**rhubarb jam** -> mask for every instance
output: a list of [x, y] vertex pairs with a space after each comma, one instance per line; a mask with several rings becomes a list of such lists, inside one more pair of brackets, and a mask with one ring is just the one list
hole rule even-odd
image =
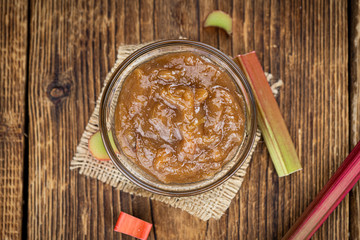
[[245, 124], [245, 104], [234, 83], [228, 74], [221, 68], [206, 58], [189, 52], [181, 52], [162, 55], [140, 65], [125, 79], [118, 100], [115, 112], [115, 128], [117, 137], [123, 153], [148, 173], [164, 183], [186, 183], [198, 181], [209, 178], [219, 171], [231, 158], [230, 154], [236, 150], [243, 141]]

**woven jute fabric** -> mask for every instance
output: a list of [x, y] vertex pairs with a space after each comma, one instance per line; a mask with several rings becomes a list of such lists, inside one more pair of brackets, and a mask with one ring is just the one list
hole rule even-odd
[[[261, 135], [259, 130], [257, 130], [255, 141], [251, 151], [244, 163], [241, 167], [231, 178], [221, 185], [209, 191], [196, 196], [186, 197], [170, 197], [154, 194], [140, 188], [131, 182], [120, 172], [116, 168], [111, 161], [99, 161], [93, 158], [88, 149], [88, 140], [95, 132], [99, 130], [99, 109], [100, 101], [104, 88], [103, 88], [97, 101], [95, 109], [90, 118], [85, 130], [77, 147], [75, 155], [72, 160], [70, 165], [70, 169], [79, 169], [79, 173], [99, 180], [128, 193], [150, 198], [168, 204], [173, 207], [179, 208], [205, 221], [211, 218], [219, 219], [228, 208], [233, 198], [235, 197], [241, 186], [251, 159], [252, 155]], [[116, 63], [107, 76], [104, 83], [104, 87], [114, 71], [126, 57], [137, 49], [146, 44], [140, 44], [138, 45], [126, 45], [119, 47]], [[271, 74], [266, 73], [267, 78], [275, 96], [278, 94], [278, 90], [282, 84], [282, 80], [275, 81]]]

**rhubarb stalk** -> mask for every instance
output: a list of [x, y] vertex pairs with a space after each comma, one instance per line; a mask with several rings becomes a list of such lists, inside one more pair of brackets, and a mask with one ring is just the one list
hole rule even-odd
[[227, 35], [231, 35], [232, 31], [232, 20], [231, 16], [222, 11], [218, 10], [211, 12], [207, 17], [204, 23], [204, 27], [217, 27], [221, 28], [226, 31]]
[[115, 231], [132, 236], [140, 239], [145, 240], [147, 239], [152, 227], [152, 224], [130, 215], [123, 212], [121, 212], [118, 219], [116, 224], [114, 230]]
[[248, 54], [236, 56], [235, 60], [246, 75], [252, 89], [255, 99], [257, 107], [257, 121], [267, 147], [276, 170], [280, 177], [285, 176], [302, 169], [302, 168], [292, 141], [281, 113], [265, 75], [260, 63], [254, 51]]
[[[88, 148], [92, 156], [96, 159], [100, 161], [108, 161], [111, 159], [110, 158], [106, 150], [103, 142], [101, 136], [100, 131], [96, 131], [89, 139], [88, 144]], [[112, 147], [115, 151], [117, 154], [119, 151], [116, 147], [111, 131], [108, 132], [110, 142]]]
[[292, 239], [292, 240], [299, 239], [310, 239], [311, 237], [349, 192], [360, 178], [360, 140], [355, 147], [341, 165], [325, 186], [287, 233], [283, 238], [283, 240]]

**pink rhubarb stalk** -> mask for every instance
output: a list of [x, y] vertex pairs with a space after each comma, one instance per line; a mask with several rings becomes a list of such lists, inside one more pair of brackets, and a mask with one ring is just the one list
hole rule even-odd
[[142, 240], [146, 240], [147, 239], [152, 227], [152, 224], [144, 221], [140, 219], [123, 212], [121, 212], [118, 219], [116, 224], [114, 230], [115, 231], [135, 237]]
[[310, 239], [311, 237], [349, 192], [360, 178], [360, 140], [355, 147], [318, 195], [307, 208], [300, 217], [283, 238], [283, 240], [292, 239], [292, 240], [301, 239]]

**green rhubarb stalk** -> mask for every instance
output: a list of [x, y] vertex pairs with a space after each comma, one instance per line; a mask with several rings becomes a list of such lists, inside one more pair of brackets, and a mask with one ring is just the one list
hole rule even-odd
[[235, 59], [246, 75], [253, 91], [257, 107], [257, 118], [258, 124], [271, 157], [273, 163], [277, 172], [280, 177], [285, 176], [302, 169], [301, 165], [286, 125], [268, 82], [255, 52], [253, 52], [246, 54], [237, 56]]
[[204, 27], [218, 27], [223, 29], [227, 32], [226, 33], [230, 35], [232, 32], [232, 20], [231, 16], [224, 12], [219, 10], [217, 10], [212, 12], [207, 16], [207, 17], [204, 24]]
[[[100, 131], [96, 131], [89, 139], [88, 144], [88, 148], [92, 156], [96, 159], [100, 161], [108, 161], [111, 159], [110, 158], [106, 150], [103, 142], [101, 136]], [[108, 131], [109, 139], [112, 147], [117, 153], [119, 152], [117, 148], [116, 147], [111, 131]]]

